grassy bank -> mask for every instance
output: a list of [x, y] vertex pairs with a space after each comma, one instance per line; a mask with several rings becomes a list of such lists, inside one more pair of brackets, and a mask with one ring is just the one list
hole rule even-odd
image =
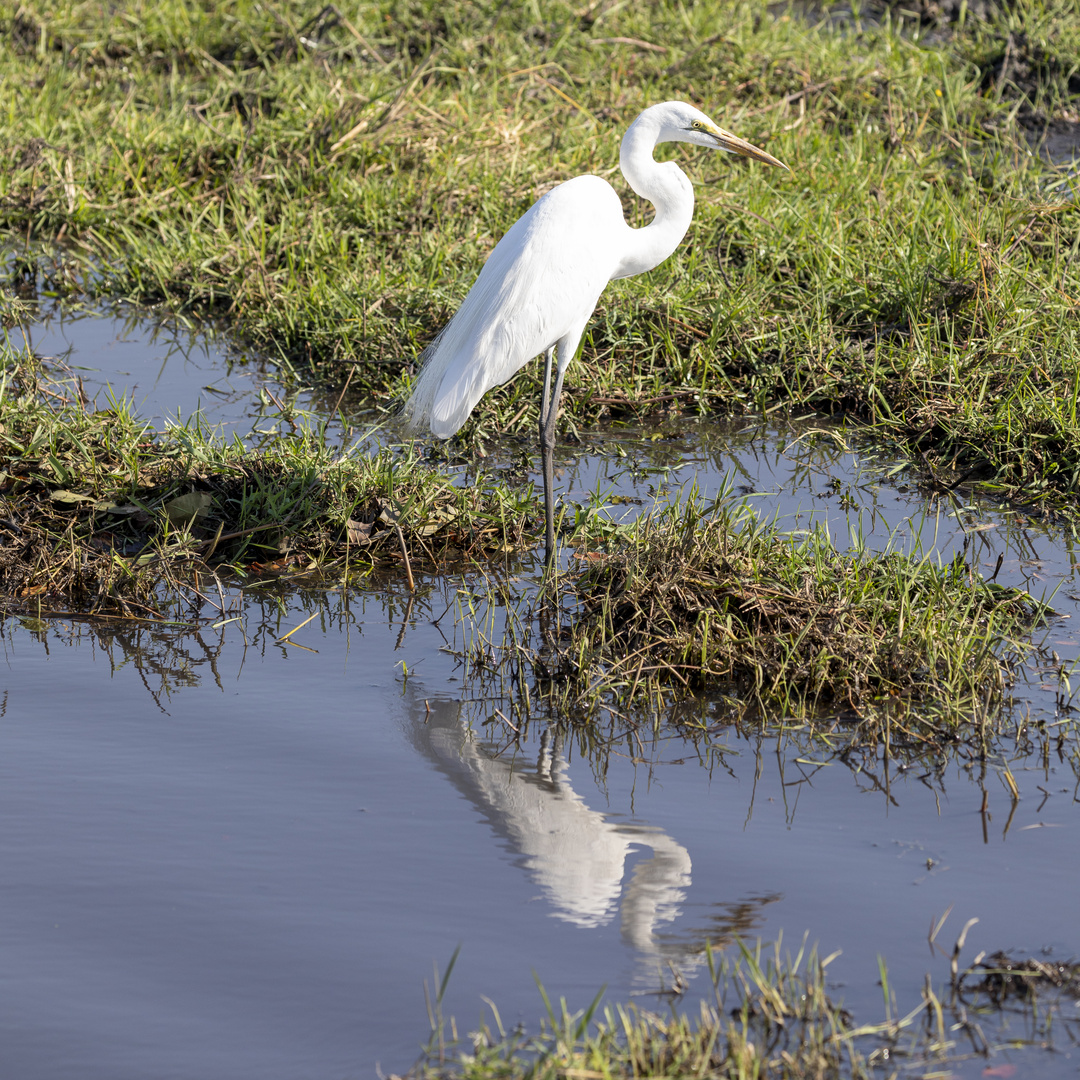
[[511, 490], [484, 480], [461, 488], [406, 447], [369, 455], [332, 445], [319, 427], [302, 427], [253, 449], [238, 439], [228, 443], [195, 421], [160, 432], [148, 428], [122, 400], [98, 409], [81, 400], [78, 383], [56, 380], [28, 354], [0, 349], [0, 580], [7, 609], [160, 615], [155, 601], [216, 566], [238, 577], [295, 575], [316, 571], [357, 581], [380, 565], [392, 565], [407, 574], [464, 563], [520, 544], [537, 515], [537, 499], [531, 490]]
[[[249, 341], [386, 403], [402, 390], [416, 355], [454, 310], [498, 236], [549, 185], [585, 170], [606, 174], [623, 193], [631, 222], [649, 219], [615, 169], [621, 132], [645, 103], [684, 97], [793, 165], [793, 176], [694, 150], [668, 147], [697, 181], [697, 220], [676, 256], [652, 273], [610, 287], [592, 323], [566, 408], [578, 421], [676, 408], [707, 411], [809, 406], [855, 413], [937, 467], [943, 484], [966, 477], [1031, 500], [1080, 492], [1079, 216], [1072, 179], [1031, 150], [1045, 132], [1074, 133], [1080, 78], [1080, 8], [1074, 3], [924, 5], [923, 15], [964, 14], [951, 24], [922, 24], [907, 8], [810, 19], [759, 3], [698, 5], [346, 3], [330, 9], [304, 4], [129, 3], [108, 11], [90, 3], [37, 1], [0, 7], [0, 133], [14, 166], [0, 173], [0, 225], [9, 235], [9, 262], [32, 258], [57, 291], [86, 288], [229, 318]], [[537, 375], [531, 372], [485, 402], [466, 437], [534, 428]]]
[[935, 709], [945, 708], [953, 717], [977, 718], [1012, 682], [1009, 661], [1026, 651], [1023, 643], [1045, 610], [1027, 594], [989, 582], [959, 554], [951, 564], [941, 566], [931, 554], [840, 552], [822, 531], [787, 533], [727, 495], [705, 501], [692, 493], [685, 500], [643, 518], [589, 555], [572, 586], [578, 600], [561, 667], [566, 689], [575, 700], [630, 702], [637, 693], [651, 698], [661, 686], [677, 694], [723, 685], [767, 714], [792, 717], [870, 707], [873, 703], [919, 704], [923, 722], [935, 723]]
[[[948, 755], [961, 743], [977, 755], [1011, 722], [1010, 693], [1034, 653], [1051, 609], [1028, 593], [989, 581], [963, 552], [945, 564], [933, 552], [837, 548], [823, 529], [787, 531], [779, 521], [763, 519], [728, 490], [708, 500], [691, 491], [626, 525], [614, 527], [602, 514], [581, 513], [569, 542], [576, 547], [565, 567], [538, 591], [515, 576], [495, 574], [459, 605], [466, 640], [456, 649], [471, 696], [480, 702], [505, 701], [497, 721], [520, 735], [533, 723], [568, 720], [583, 725], [582, 755], [604, 759], [607, 747], [662, 729], [677, 729], [692, 742], [722, 728], [802, 730], [826, 754]], [[479, 708], [477, 718], [492, 717], [492, 708]], [[1058, 659], [1055, 677], [1065, 677]]]
[[[358, 5], [313, 10], [297, 5], [130, 4], [108, 14], [90, 4], [7, 7], [0, 36], [1, 126], [15, 166], [0, 175], [0, 226], [9, 230], [8, 323], [26, 317], [13, 299], [21, 284], [118, 294], [227, 319], [251, 342], [386, 404], [403, 388], [415, 355], [445, 321], [502, 231], [548, 184], [589, 169], [612, 177], [620, 134], [642, 105], [668, 97], [688, 97], [794, 166], [794, 177], [685, 148], [668, 148], [697, 179], [698, 215], [685, 244], [668, 264], [607, 292], [574, 375], [569, 411], [577, 422], [672, 408], [715, 410], [809, 406], [851, 410], [931, 463], [942, 486], [969, 474], [1031, 499], [1080, 487], [1074, 287], [1080, 280], [1080, 221], [1067, 180], [1028, 149], [1038, 125], [1065, 121], [1076, 84], [1080, 8], [1022, 5], [933, 29], [899, 13], [809, 20], [756, 5], [654, 6]], [[460, 490], [411, 450], [390, 450], [371, 460], [337, 451], [313, 429], [253, 449], [217, 443], [195, 427], [150, 433], [123, 406], [95, 412], [13, 347], [4, 355], [4, 488], [9, 536], [2, 579], [16, 605], [44, 597], [102, 611], [151, 601], [153, 588], [186, 569], [223, 563], [242, 575], [394, 564], [431, 568], [532, 543], [536, 496], [490, 480]], [[914, 558], [841, 555], [820, 539], [798, 542], [722, 510], [716, 519], [685, 508], [603, 541], [563, 585], [581, 600], [560, 652], [537, 654], [556, 676], [545, 683], [565, 706], [722, 684], [771, 709], [891, 699], [952, 700], [956, 709], [1000, 696], [1009, 676], [1000, 658], [1031, 624], [1035, 609], [961, 565], [939, 568]], [[534, 371], [487, 399], [463, 438], [533, 428], [536, 404]], [[593, 548], [595, 523], [585, 516], [575, 540]], [[628, 193], [630, 220], [649, 216]]]
[[[788, 534], [724, 491], [707, 505], [693, 493], [626, 526], [613, 526], [603, 509], [582, 508], [563, 535], [576, 554], [539, 592], [529, 580], [514, 603], [496, 574], [488, 605], [505, 608], [511, 632], [502, 644], [502, 659], [561, 716], [596, 717], [598, 708], [637, 708], [710, 690], [727, 690], [745, 707], [792, 717], [886, 703], [918, 706], [919, 723], [936, 723], [937, 709], [981, 723], [1002, 696], [1043, 608], [1026, 594], [988, 582], [960, 556], [946, 567], [918, 554], [840, 552], [822, 532]], [[356, 583], [382, 566], [403, 575], [412, 591], [418, 578], [483, 564], [495, 570], [500, 557], [535, 546], [541, 522], [536, 488], [514, 473], [480, 474], [465, 485], [425, 459], [414, 443], [372, 453], [331, 443], [323, 426], [306, 422], [253, 442], [226, 441], [194, 420], [159, 431], [150, 429], [122, 399], [101, 408], [84, 400], [78, 380], [63, 378], [29, 352], [0, 348], [0, 580], [7, 610], [161, 616], [169, 597], [189, 593], [200, 573], [223, 571], [233, 580], [318, 574]], [[503, 668], [485, 637], [480, 660]], [[470, 609], [486, 596], [478, 585]]]

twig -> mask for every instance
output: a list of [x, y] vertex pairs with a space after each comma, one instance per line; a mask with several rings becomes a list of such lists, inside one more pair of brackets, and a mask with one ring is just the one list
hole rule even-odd
[[1015, 238], [1013, 242], [1002, 257], [1003, 261], [1008, 259], [1021, 242], [1036, 220], [1036, 217], [1033, 216], [1027, 223]]
[[335, 6], [334, 10], [342, 24], [373, 58], [385, 68], [389, 68], [389, 64], [381, 55], [365, 38], [358, 30]]
[[199, 621], [169, 619], [164, 617], [158, 618], [88, 612], [56, 610], [38, 610], [33, 613], [38, 618], [68, 618], [78, 620], [91, 620], [137, 622], [193, 629], [197, 629], [200, 625]]
[[415, 585], [407, 550], [402, 530], [399, 523], [394, 522], [404, 562], [408, 587], [411, 591], [415, 591]]
[[585, 116], [595, 123], [596, 119], [595, 115], [573, 98], [566, 93], [554, 83], [538, 73], [534, 73], [535, 77], [547, 86]]
[[592, 396], [589, 399], [590, 404], [603, 405], [624, 405], [633, 407], [669, 401], [683, 400], [698, 395], [703, 392], [695, 389], [686, 391], [663, 394], [648, 398], [632, 399], [628, 397], [608, 397], [608, 398]]
[[287, 633], [276, 640], [279, 643], [287, 641], [291, 636], [293, 634], [305, 626], [318, 616], [321, 612], [316, 612], [310, 616]]
[[497, 709], [495, 711], [495, 715], [499, 717], [509, 729], [516, 734], [520, 734], [519, 729], [512, 724], [509, 719], [505, 716], [501, 710]]
[[377, 131], [394, 121], [404, 106], [405, 99], [442, 49], [441, 43], [431, 50], [426, 58], [415, 67], [411, 76], [399, 89], [392, 102], [374, 124], [370, 126], [367, 118], [363, 119], [331, 145], [330, 152], [334, 154], [360, 134]]
[[346, 392], [348, 388], [355, 370], [355, 366], [351, 366], [341, 391], [330, 414], [332, 416], [336, 415]]
[[511, 430], [517, 422], [524, 415], [528, 408], [528, 402], [517, 411], [517, 412], [506, 425], [502, 427], [503, 432], [507, 432]]

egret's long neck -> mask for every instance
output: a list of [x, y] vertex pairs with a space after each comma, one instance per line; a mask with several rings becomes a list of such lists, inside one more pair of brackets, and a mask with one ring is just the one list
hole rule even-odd
[[659, 140], [659, 126], [645, 113], [631, 126], [622, 140], [620, 156], [620, 168], [634, 191], [654, 205], [656, 214], [652, 223], [640, 229], [631, 230], [632, 240], [615, 276], [626, 277], [652, 269], [670, 256], [683, 238], [692, 220], [694, 205], [693, 187], [684, 172], [672, 162], [658, 163], [653, 157], [653, 151]]

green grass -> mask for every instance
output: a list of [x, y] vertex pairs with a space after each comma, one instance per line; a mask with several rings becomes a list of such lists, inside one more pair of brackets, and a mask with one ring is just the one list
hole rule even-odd
[[[906, 1014], [899, 1012], [885, 960], [877, 958], [885, 1015], [883, 1021], [861, 1024], [834, 998], [835, 984], [825, 973], [839, 954], [822, 959], [804, 941], [793, 957], [778, 942], [770, 948], [739, 943], [728, 953], [706, 952], [715, 1000], [703, 1002], [695, 1018], [674, 1006], [662, 1012], [619, 1006], [598, 1010], [599, 995], [588, 1009], [573, 1014], [562, 1000], [556, 1009], [540, 985], [546, 1017], [536, 1035], [506, 1031], [496, 1008], [491, 1004], [493, 1024], [483, 1024], [462, 1041], [453, 1022], [442, 1019], [441, 1004], [452, 965], [429, 997], [432, 1036], [425, 1055], [408, 1074], [408, 1080], [574, 1080], [711, 1077], [718, 1080], [888, 1077], [949, 1075], [961, 1062], [977, 1059], [981, 1070], [1003, 1049], [1035, 1045], [1047, 1050], [1063, 1037], [1052, 1038], [1080, 986], [1080, 969], [1076, 964], [1015, 957], [999, 951], [962, 969], [958, 964], [966, 929], [952, 950], [948, 983], [935, 989], [928, 974], [919, 1002]], [[1010, 1014], [1028, 1018], [1022, 1033], [1010, 1029]]]
[[929, 553], [840, 551], [821, 529], [789, 535], [725, 493], [709, 503], [692, 493], [682, 501], [641, 519], [591, 554], [572, 586], [581, 602], [565, 649], [572, 683], [587, 695], [610, 694], [627, 703], [635, 693], [653, 695], [658, 684], [686, 692], [724, 684], [768, 714], [790, 717], [846, 709], [865, 709], [875, 703], [935, 705], [955, 717], [970, 716], [1000, 699], [1012, 677], [1006, 656], [1023, 654], [1025, 641], [1044, 609], [1027, 594], [988, 582], [960, 556], [943, 566]]
[[[1033, 154], [1028, 136], [1074, 116], [1080, 84], [1080, 4], [1022, 1], [932, 32], [895, 8], [870, 17], [807, 19], [756, 3], [558, 4], [348, 3], [312, 22], [316, 9], [300, 4], [127, 3], [110, 8], [68, 1], [0, 7], [0, 131], [15, 166], [0, 173], [0, 221], [15, 257], [35, 260], [53, 291], [88, 289], [228, 319], [253, 346], [304, 363], [386, 405], [402, 391], [417, 354], [454, 310], [495, 241], [546, 186], [583, 171], [601, 171], [622, 190], [631, 222], [649, 219], [615, 170], [620, 133], [644, 104], [685, 97], [792, 165], [793, 176], [688, 148], [667, 148], [697, 181], [697, 218], [679, 252], [658, 270], [608, 288], [571, 376], [567, 410], [577, 422], [670, 409], [750, 410], [779, 405], [850, 411], [931, 463], [1017, 498], [1062, 500], [1080, 491], [1079, 217], [1074, 181]], [[483, 403], [465, 439], [534, 428], [537, 377], [534, 369]]]
[[344, 450], [328, 441], [323, 426], [301, 425], [254, 448], [237, 438], [230, 443], [203, 429], [197, 419], [159, 433], [148, 428], [122, 399], [98, 409], [81, 402], [76, 384], [55, 381], [27, 354], [0, 348], [0, 526], [6, 539], [0, 554], [0, 579], [7, 608], [158, 615], [159, 586], [184, 581], [216, 567], [240, 577], [337, 573], [353, 583], [383, 565], [429, 570], [461, 564], [520, 546], [535, 526], [538, 508], [534, 490], [513, 491], [482, 477], [469, 486], [455, 486], [444, 472], [426, 464], [415, 447], [387, 449], [374, 455]]
[[582, 511], [570, 537], [576, 548], [566, 570], [545, 585], [538, 598], [514, 596], [508, 586], [495, 581], [484, 605], [472, 601], [462, 621], [483, 628], [460, 651], [471, 675], [496, 680], [485, 694], [507, 697], [519, 724], [540, 712], [612, 728], [611, 738], [657, 726], [664, 717], [690, 737], [721, 724], [806, 724], [814, 735], [828, 731], [821, 748], [895, 745], [917, 755], [959, 733], [976, 748], [1009, 717], [1008, 694], [1033, 646], [1032, 635], [1051, 609], [1027, 593], [987, 581], [962, 553], [943, 565], [932, 551], [874, 551], [838, 548], [822, 529], [787, 531], [726, 491], [707, 501], [692, 491], [624, 526], [614, 526], [601, 515]]
[[[7, 8], [0, 50], [1, 127], [16, 166], [0, 173], [0, 226], [9, 229], [13, 266], [32, 258], [52, 292], [99, 291], [227, 319], [246, 340], [388, 404], [402, 389], [416, 354], [446, 320], [498, 237], [547, 185], [585, 170], [612, 176], [622, 130], [645, 103], [685, 96], [792, 165], [794, 176], [684, 147], [666, 148], [698, 181], [697, 221], [676, 256], [653, 272], [611, 287], [594, 318], [567, 408], [576, 422], [652, 409], [845, 408], [934, 465], [939, 483], [971, 473], [1017, 496], [1068, 495], [1080, 485], [1078, 319], [1080, 220], [1069, 181], [1030, 152], [1025, 129], [1067, 112], [1080, 75], [1080, 6], [1024, 3], [934, 34], [888, 10], [878, 20], [806, 19], [753, 4], [610, 6], [583, 12], [567, 5], [353, 4], [315, 14], [301, 5], [129, 4], [108, 11], [82, 2]], [[769, 707], [919, 697], [969, 702], [1002, 694], [1001, 655], [1030, 622], [1032, 607], [953, 566], [900, 557], [842, 556], [818, 538], [799, 541], [687, 505], [618, 537], [576, 583], [588, 613], [571, 627], [569, 698], [720, 682]], [[47, 398], [29, 357], [8, 359], [7, 489], [33, 538], [6, 570], [9, 595], [126, 597], [125, 575], [219, 558], [238, 568], [327, 566], [369, 546], [389, 560], [404, 545], [435, 568], [447, 553], [489, 553], [526, 541], [535, 498], [487, 481], [460, 491], [408, 449], [342, 457], [312, 430], [250, 450], [217, 444], [195, 429], [150, 434], [123, 409], [94, 413]], [[534, 429], [535, 370], [486, 400], [463, 438]], [[631, 594], [638, 615], [617, 617], [609, 598]], [[616, 652], [648, 656], [639, 673], [621, 669]], [[627, 194], [629, 219], [644, 222], [648, 210]], [[8, 297], [8, 323], [28, 314]]]
[[859, 1037], [899, 1032], [900, 1024], [857, 1030], [846, 1013], [827, 995], [825, 971], [833, 957], [822, 960], [804, 944], [795, 957], [783, 956], [778, 942], [771, 954], [759, 945], [754, 949], [743, 947], [735, 961], [707, 952], [716, 993], [715, 1005], [704, 1004], [696, 1020], [672, 1013], [669, 1017], [635, 1008], [609, 1007], [598, 1015], [598, 999], [585, 1011], [571, 1014], [563, 1000], [556, 1009], [540, 986], [548, 1017], [537, 1035], [508, 1034], [495, 1010], [493, 1031], [486, 1024], [470, 1035], [471, 1046], [449, 1045], [439, 1009], [445, 978], [436, 996], [432, 1016], [433, 1036], [426, 1056], [409, 1074], [409, 1080], [523, 1078], [534, 1080], [591, 1080], [595, 1077], [688, 1077], [849, 1076], [854, 1079], [873, 1076], [865, 1057], [854, 1044]]
[[[536, 591], [531, 582], [517, 604], [495, 579], [488, 607], [506, 605], [505, 678], [527, 683], [522, 666], [534, 671], [535, 692], [556, 715], [584, 717], [723, 689], [747, 707], [772, 715], [816, 717], [824, 710], [857, 709], [887, 720], [913, 705], [917, 727], [963, 716], [984, 723], [1005, 691], [1044, 609], [1026, 594], [987, 582], [960, 557], [942, 567], [930, 555], [838, 550], [822, 532], [787, 534], [723, 492], [707, 506], [694, 492], [625, 526], [613, 526], [601, 508], [582, 508], [564, 531], [564, 542], [577, 547], [568, 567]], [[535, 485], [484, 473], [460, 486], [409, 443], [370, 454], [331, 443], [322, 424], [293, 421], [292, 433], [263, 435], [256, 444], [223, 440], [194, 420], [153, 431], [120, 399], [98, 409], [82, 400], [77, 382], [58, 380], [31, 353], [0, 349], [0, 526], [7, 540], [0, 550], [0, 577], [9, 609], [139, 613], [160, 617], [163, 583], [176, 595], [193, 576], [222, 569], [239, 578], [330, 574], [355, 583], [381, 566], [395, 567], [414, 586], [413, 571], [442, 572], [496, 559], [535, 544], [540, 515]], [[551, 638], [550, 600], [562, 596], [561, 631]], [[478, 608], [462, 616], [479, 627]]]

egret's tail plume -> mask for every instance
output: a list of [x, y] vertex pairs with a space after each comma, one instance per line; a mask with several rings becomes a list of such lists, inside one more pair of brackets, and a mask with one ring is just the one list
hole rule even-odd
[[474, 351], [463, 347], [453, 321], [421, 355], [421, 368], [403, 410], [409, 431], [428, 433], [440, 439], [450, 438], [462, 427], [478, 401], [494, 382], [489, 379], [484, 364], [474, 363]]
[[438, 360], [439, 346], [445, 333], [445, 329], [422, 354], [420, 358], [420, 370], [412, 386], [410, 394], [403, 406], [402, 413], [406, 421], [406, 427], [409, 432], [426, 434], [430, 430], [432, 411], [445, 372], [446, 362], [439, 364]]
[[530, 342], [514, 341], [514, 322], [493, 317], [489, 309], [499, 296], [500, 277], [483, 271], [458, 312], [421, 357], [422, 366], [403, 411], [412, 431], [428, 431], [437, 438], [448, 439], [463, 426], [475, 406], [487, 391], [509, 379], [526, 360], [537, 353]]

